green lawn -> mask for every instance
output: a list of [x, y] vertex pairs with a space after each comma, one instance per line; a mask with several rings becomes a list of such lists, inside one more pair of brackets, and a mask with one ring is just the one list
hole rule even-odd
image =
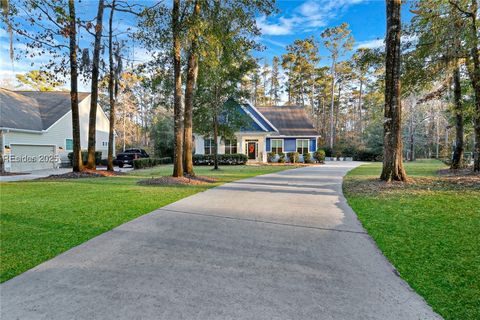
[[223, 166], [220, 171], [215, 172], [209, 167], [195, 167], [197, 175], [212, 176], [218, 178], [218, 183], [206, 185], [178, 186], [142, 186], [135, 184], [138, 180], [156, 176], [171, 174], [172, 166], [161, 166], [152, 169], [136, 171], [124, 176], [55, 181], [29, 181], [4, 183], [0, 184], [0, 258], [0, 281], [3, 282], [63, 252], [119, 225], [161, 207], [193, 194], [224, 183], [261, 174], [270, 173], [293, 168], [277, 166]]
[[445, 167], [440, 161], [420, 161], [406, 164], [406, 172], [415, 181], [406, 187], [378, 188], [379, 182], [374, 180], [380, 175], [381, 163], [364, 165], [351, 171], [344, 180], [344, 191], [349, 203], [370, 235], [374, 238], [379, 247], [413, 289], [423, 296], [433, 309], [446, 319], [480, 319], [480, 185], [465, 187], [443, 183], [436, 183], [440, 178], [436, 176], [436, 171]]

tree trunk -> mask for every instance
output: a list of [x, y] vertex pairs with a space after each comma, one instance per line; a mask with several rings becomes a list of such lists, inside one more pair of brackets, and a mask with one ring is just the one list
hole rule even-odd
[[410, 148], [409, 157], [409, 161], [413, 161], [415, 160], [414, 149], [414, 137], [413, 128], [412, 131], [410, 134]]
[[125, 107], [124, 105], [123, 116], [123, 144], [122, 151], [125, 152], [126, 148], [126, 115], [127, 117]]
[[218, 139], [218, 118], [216, 114], [215, 114], [213, 118], [213, 123], [214, 135], [213, 139], [214, 149], [214, 170], [218, 170], [218, 147], [217, 143]]
[[363, 122], [362, 113], [362, 107], [363, 89], [363, 76], [362, 79], [360, 81], [359, 96], [358, 103], [358, 110], [359, 114], [358, 123], [358, 129], [360, 136], [360, 137], [363, 141], [362, 137], [363, 129], [363, 125], [362, 120]]
[[329, 146], [332, 150], [333, 147], [334, 141], [334, 100], [335, 80], [335, 66], [336, 64], [335, 57], [333, 57], [332, 60], [331, 74], [332, 74], [331, 94], [330, 115], [330, 129]]
[[[197, 48], [198, 35], [195, 31], [192, 38], [188, 60], [185, 94], [184, 128], [184, 148], [183, 152], [184, 162], [184, 172], [191, 176], [195, 176], [193, 165], [193, 125], [192, 121], [194, 92], [198, 73]], [[200, 13], [200, 4], [198, 0], [195, 2], [194, 13], [194, 24]]]
[[181, 57], [180, 20], [180, 0], [173, 0], [172, 17], [173, 47], [174, 82], [174, 137], [175, 141], [174, 146], [174, 160], [173, 177], [183, 177], [183, 158], [182, 154], [183, 148], [183, 142], [182, 99], [182, 86], [181, 63]]
[[408, 154], [406, 158], [410, 161], [414, 161], [415, 157], [414, 152], [414, 134], [415, 130], [414, 121], [414, 104], [410, 102], [409, 127], [409, 149]]
[[383, 167], [380, 179], [386, 181], [406, 181], [407, 177], [403, 166], [402, 155], [401, 124], [401, 98], [400, 75], [400, 52], [401, 20], [400, 16], [401, 6], [401, 0], [386, 0], [387, 31], [386, 40], [385, 100], [384, 123], [384, 152]]
[[288, 89], [288, 103], [290, 106], [292, 98], [291, 89], [290, 78], [287, 83]]
[[115, 9], [115, 1], [117, 0], [112, 0], [110, 15], [109, 20], [109, 39], [108, 37], [109, 45], [109, 80], [108, 84], [109, 98], [110, 109], [109, 120], [109, 131], [108, 150], [108, 154], [107, 171], [114, 171], [113, 161], [114, 141], [114, 134], [115, 112], [114, 85], [114, 77], [113, 50], [113, 32], [112, 28], [113, 20], [113, 16]]
[[326, 145], [327, 142], [327, 112], [325, 104], [325, 97], [322, 97], [322, 124], [323, 140]]
[[96, 169], [95, 157], [96, 143], [96, 122], [98, 99], [98, 87], [99, 65], [102, 35], [103, 23], [104, 0], [99, 0], [97, 16], [96, 20], [94, 48], [92, 60], [92, 68], [91, 91], [91, 98], [89, 120], [88, 147], [88, 152], [87, 169]]
[[472, 21], [471, 26], [472, 40], [471, 57], [473, 61], [473, 72], [470, 76], [473, 88], [474, 88], [475, 102], [474, 125], [475, 136], [474, 155], [474, 172], [480, 172], [480, 61], [478, 43], [476, 19], [477, 18], [476, 14], [478, 11], [478, 5], [477, 0], [472, 0], [471, 5], [471, 19]]
[[70, 83], [71, 89], [70, 93], [72, 116], [72, 129], [73, 151], [72, 163], [74, 172], [79, 172], [83, 170], [83, 163], [81, 154], [80, 133], [78, 98], [78, 76], [77, 53], [76, 34], [77, 36], [76, 25], [75, 0], [69, 0], [69, 43], [70, 65]]
[[463, 164], [464, 142], [464, 136], [463, 113], [463, 109], [461, 99], [461, 91], [460, 72], [460, 68], [457, 62], [456, 64], [453, 77], [454, 85], [454, 93], [455, 127], [456, 132], [455, 139], [455, 147], [452, 159], [451, 169], [457, 169], [461, 168]]
[[340, 105], [341, 94], [342, 86], [341, 88], [341, 83], [339, 83], [337, 103], [337, 105], [335, 108], [335, 115], [334, 120], [333, 135], [332, 133], [333, 138], [333, 142], [334, 144], [336, 143], [336, 139], [338, 127], [338, 120]]
[[4, 174], [5, 172], [5, 168], [4, 161], [5, 157], [4, 146], [3, 132], [4, 131], [0, 130], [0, 141], [1, 145], [0, 146], [1, 150], [0, 157], [0, 174]]

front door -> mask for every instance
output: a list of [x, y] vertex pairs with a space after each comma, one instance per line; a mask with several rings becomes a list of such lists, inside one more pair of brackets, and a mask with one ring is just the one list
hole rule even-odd
[[248, 142], [247, 145], [247, 151], [248, 159], [256, 159], [256, 142]]

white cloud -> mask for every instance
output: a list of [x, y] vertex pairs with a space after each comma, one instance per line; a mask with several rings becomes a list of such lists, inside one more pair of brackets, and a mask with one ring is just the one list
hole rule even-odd
[[264, 35], [271, 35], [275, 36], [292, 34], [296, 32], [309, 31], [326, 26], [330, 20], [343, 13], [349, 6], [366, 1], [367, 0], [308, 0], [293, 10], [293, 13], [287, 16], [282, 16], [275, 21], [274, 22], [275, 17], [268, 19], [264, 16], [259, 17], [257, 20], [257, 24]]
[[[355, 50], [360, 48], [373, 49], [384, 48], [385, 46], [384, 39], [383, 38], [379, 38], [375, 39], [358, 42], [355, 47]], [[408, 42], [411, 43], [415, 44], [417, 42], [418, 38], [418, 37], [414, 35], [415, 36], [402, 36], [401, 39], [402, 44], [404, 44]]]
[[0, 29], [0, 38], [7, 37], [7, 32], [3, 27], [1, 28]]
[[363, 48], [370, 49], [375, 49], [384, 47], [384, 39], [374, 39], [372, 40], [362, 41], [356, 44], [355, 49]]
[[273, 45], [278, 47], [285, 48], [286, 46], [286, 44], [282, 42], [277, 41], [267, 38], [263, 37], [265, 38], [260, 39], [264, 42], [266, 42]]
[[282, 17], [279, 19], [278, 23], [270, 23], [265, 20], [267, 20], [265, 16], [261, 16], [261, 17], [257, 19], [257, 25], [260, 29], [264, 35], [287, 35], [292, 34], [293, 22], [291, 19], [289, 19]]

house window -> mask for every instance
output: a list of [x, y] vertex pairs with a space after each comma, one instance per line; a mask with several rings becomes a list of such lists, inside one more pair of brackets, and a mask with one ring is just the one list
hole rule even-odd
[[309, 151], [309, 140], [307, 139], [297, 139], [296, 142], [296, 148], [298, 153], [301, 154], [308, 153]]
[[73, 150], [73, 139], [66, 139], [65, 145], [65, 149], [69, 151]]
[[104, 147], [108, 146], [108, 141], [103, 141], [102, 144], [102, 146], [106, 146]]
[[278, 154], [283, 152], [283, 140], [281, 139], [272, 139], [271, 142], [271, 152]]
[[214, 139], [208, 138], [204, 140], [204, 154], [206, 155], [210, 155], [215, 153], [215, 150]]
[[237, 140], [235, 139], [225, 139], [225, 154], [236, 154], [237, 152]]

